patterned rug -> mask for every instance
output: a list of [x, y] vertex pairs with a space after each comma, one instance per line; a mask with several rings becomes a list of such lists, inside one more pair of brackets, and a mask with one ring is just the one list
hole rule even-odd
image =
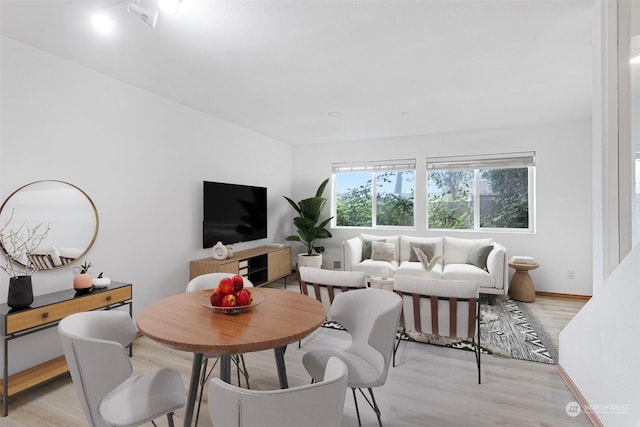
[[[483, 301], [481, 305], [481, 346], [483, 353], [501, 357], [505, 357], [556, 365], [558, 360], [558, 352], [548, 336], [527, 307], [525, 303], [503, 298], [496, 298], [494, 304], [489, 304]], [[472, 351], [471, 342], [464, 340], [460, 340], [419, 333], [408, 330], [406, 335], [401, 336], [402, 339]], [[323, 326], [334, 328], [341, 328], [334, 322], [330, 322]]]

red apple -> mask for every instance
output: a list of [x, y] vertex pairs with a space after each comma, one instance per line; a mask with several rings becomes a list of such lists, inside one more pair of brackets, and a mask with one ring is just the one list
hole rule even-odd
[[227, 294], [222, 298], [221, 305], [223, 307], [232, 307], [236, 306], [236, 298], [234, 294]]
[[236, 297], [237, 305], [240, 306], [246, 306], [251, 304], [252, 297], [250, 292], [246, 289], [242, 289], [241, 291], [237, 293]]
[[224, 296], [225, 295], [232, 294], [234, 290], [233, 287], [233, 282], [231, 278], [230, 277], [226, 277], [222, 279], [221, 279], [219, 283], [218, 287]]
[[232, 278], [233, 286], [234, 293], [237, 295], [243, 288], [244, 284], [244, 280], [242, 276], [238, 275], [234, 275]]
[[210, 302], [212, 306], [220, 306], [223, 296], [219, 288], [216, 288], [213, 292], [210, 297]]

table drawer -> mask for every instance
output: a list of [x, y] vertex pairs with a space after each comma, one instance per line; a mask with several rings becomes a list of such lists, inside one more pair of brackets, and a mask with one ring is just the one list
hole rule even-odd
[[21, 331], [26, 329], [43, 325], [59, 320], [78, 311], [78, 301], [72, 300], [56, 304], [26, 311], [22, 313], [15, 314], [7, 317], [7, 333], [9, 334]]
[[131, 286], [128, 286], [111, 290], [92, 295], [79, 299], [79, 311], [88, 311], [129, 300], [132, 299]]

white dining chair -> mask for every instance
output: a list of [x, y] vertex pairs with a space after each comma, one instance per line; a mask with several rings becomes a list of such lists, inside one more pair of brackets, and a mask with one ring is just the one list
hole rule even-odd
[[[189, 281], [186, 287], [186, 292], [192, 292], [200, 290], [215, 289], [223, 278], [230, 278], [235, 274], [215, 272], [217, 273], [210, 273], [197, 276]], [[202, 367], [202, 373], [200, 381], [200, 394], [198, 400], [198, 406], [196, 412], [195, 425], [197, 425], [203, 396], [204, 387], [213, 370], [220, 359], [220, 354], [205, 354], [203, 358]], [[238, 355], [232, 355], [231, 359], [236, 366], [238, 385], [240, 385], [240, 375], [243, 374], [247, 388], [250, 388], [249, 379], [249, 374], [244, 360], [244, 356], [242, 354]], [[248, 278], [243, 278], [244, 283], [243, 287], [253, 287], [252, 282]], [[208, 362], [210, 359], [215, 361], [207, 373]]]
[[185, 388], [179, 373], [175, 370], [163, 368], [132, 376], [133, 370], [129, 357], [125, 349], [135, 338], [137, 331], [133, 320], [122, 310], [82, 312], [70, 315], [60, 321], [58, 331], [67, 364], [85, 416], [91, 427], [139, 426], [166, 414], [169, 426], [173, 426], [173, 412], [184, 406], [186, 401]]
[[[312, 350], [303, 355], [302, 362], [314, 382], [322, 379], [329, 359], [335, 356], [341, 359], [348, 366], [348, 385], [352, 390], [359, 426], [361, 423], [356, 392], [357, 389], [376, 414], [380, 427], [382, 427], [381, 412], [373, 393], [373, 388], [385, 385], [394, 347], [395, 338], [402, 306], [402, 298], [389, 290], [368, 288], [350, 291], [336, 296], [330, 309], [330, 317], [341, 324], [351, 335], [351, 344], [345, 348], [337, 348]], [[369, 391], [369, 397], [361, 390], [365, 388]]]
[[339, 358], [333, 357], [328, 360], [323, 378], [319, 382], [286, 389], [268, 390], [247, 390], [226, 383], [214, 377], [209, 384], [209, 398], [208, 402], [211, 421], [215, 427], [340, 427], [343, 413], [348, 371], [346, 365]]

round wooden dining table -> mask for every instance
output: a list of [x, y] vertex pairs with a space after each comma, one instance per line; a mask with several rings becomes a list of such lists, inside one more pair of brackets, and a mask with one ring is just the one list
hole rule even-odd
[[223, 381], [230, 382], [230, 355], [273, 349], [281, 388], [288, 388], [284, 355], [287, 345], [300, 340], [319, 327], [326, 318], [326, 310], [320, 302], [305, 295], [285, 290], [269, 288], [251, 288], [257, 299], [262, 297], [262, 302], [249, 311], [234, 314], [216, 313], [205, 305], [212, 290], [206, 290], [186, 293], [173, 296], [160, 300], [144, 308], [137, 318], [138, 329], [146, 336], [155, 341], [174, 349], [194, 353], [191, 376], [185, 412], [184, 427], [191, 425], [204, 354], [219, 354], [221, 358], [220, 377]]

